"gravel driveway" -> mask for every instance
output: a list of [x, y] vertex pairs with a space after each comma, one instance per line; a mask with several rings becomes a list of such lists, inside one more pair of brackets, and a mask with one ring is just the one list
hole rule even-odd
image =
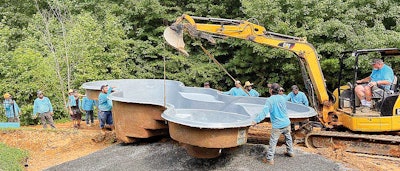
[[237, 148], [223, 151], [220, 157], [213, 159], [199, 159], [189, 156], [183, 148], [177, 143], [173, 141], [139, 144], [117, 144], [105, 149], [77, 159], [46, 169], [50, 171], [55, 170], [59, 171], [68, 170], [96, 171], [101, 170], [128, 170], [147, 171], [152, 170], [171, 171], [188, 170], [192, 171], [199, 170], [226, 170], [230, 171], [265, 170], [296, 170], [309, 171], [322, 170], [327, 171], [344, 170], [348, 170], [341, 165], [318, 155], [305, 152], [295, 149], [295, 157], [291, 158], [287, 157], [283, 154], [285, 150], [285, 146], [278, 147], [275, 157], [275, 165], [271, 166], [262, 162], [262, 156], [266, 151], [267, 145], [253, 144], [249, 144], [243, 145]]

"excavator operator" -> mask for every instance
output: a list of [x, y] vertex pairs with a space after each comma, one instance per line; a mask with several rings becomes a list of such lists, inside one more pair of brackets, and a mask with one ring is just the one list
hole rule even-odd
[[373, 68], [371, 75], [363, 79], [357, 81], [358, 84], [355, 88], [355, 92], [361, 102], [361, 112], [369, 112], [371, 108], [371, 101], [374, 94], [375, 93], [380, 91], [376, 91], [380, 89], [386, 91], [390, 89], [390, 85], [391, 85], [394, 79], [394, 74], [392, 68], [388, 66], [384, 63], [382, 59], [374, 59], [371, 64]]

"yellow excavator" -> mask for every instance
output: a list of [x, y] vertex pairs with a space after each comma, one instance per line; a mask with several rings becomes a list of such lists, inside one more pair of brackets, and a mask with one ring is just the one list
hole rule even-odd
[[[375, 52], [379, 53], [383, 56], [400, 55], [400, 50], [396, 48], [378, 49], [361, 50], [345, 52], [340, 56], [341, 62], [349, 56], [355, 58], [355, 74], [354, 82], [343, 86], [339, 86], [332, 94], [328, 93], [316, 50], [305, 38], [295, 37], [268, 31], [262, 26], [243, 20], [239, 20], [214, 18], [190, 16], [185, 14], [177, 18], [175, 22], [164, 30], [164, 37], [169, 45], [186, 55], [189, 55], [184, 48], [183, 33], [188, 32], [191, 37], [205, 39], [214, 44], [216, 42], [214, 38], [239, 38], [268, 46], [293, 52], [299, 60], [302, 71], [305, 84], [312, 105], [318, 113], [317, 119], [325, 128], [321, 131], [313, 131], [308, 133], [304, 140], [307, 147], [320, 148], [318, 147], [342, 146], [346, 151], [389, 156], [400, 157], [400, 102], [399, 93], [396, 86], [392, 91], [374, 99], [376, 108], [369, 113], [363, 113], [357, 109], [358, 104], [358, 100], [354, 93], [354, 87], [357, 79], [358, 57], [371, 52]], [[339, 128], [345, 128], [345, 131], [339, 131]], [[343, 68], [341, 67], [340, 77]]]

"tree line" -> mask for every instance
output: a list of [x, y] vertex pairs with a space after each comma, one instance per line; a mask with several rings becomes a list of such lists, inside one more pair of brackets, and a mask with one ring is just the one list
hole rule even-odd
[[[164, 56], [166, 60], [166, 78], [183, 82], [187, 86], [200, 86], [208, 80], [215, 89], [228, 90], [234, 83], [208, 57], [198, 45], [198, 41], [185, 37], [190, 57], [185, 57], [168, 46], [162, 36], [165, 27], [174, 22], [176, 18], [185, 13], [194, 16], [248, 20], [263, 25], [268, 31], [299, 37], [306, 37], [308, 42], [314, 45], [320, 57], [320, 62], [329, 89], [333, 90], [337, 83], [337, 73], [339, 69], [338, 59], [340, 52], [347, 50], [392, 47], [400, 47], [400, 2], [393, 0], [290, 0], [183, 0], [179, 1], [165, 0], [63, 0], [2, 0], [0, 4], [0, 93], [10, 92], [22, 108], [23, 114], [21, 118], [22, 124], [31, 124], [35, 122], [30, 117], [37, 90], [42, 90], [52, 101], [55, 111], [55, 119], [69, 116], [65, 109], [67, 90], [71, 88], [79, 89], [84, 82], [108, 79], [134, 79], [138, 78], [155, 79], [163, 79]], [[247, 41], [234, 39], [219, 39], [216, 45], [202, 43], [212, 54], [235, 78], [243, 82], [248, 80], [255, 83], [255, 87], [262, 95], [267, 96], [267, 83], [277, 82], [287, 88], [294, 84], [304, 88], [298, 61], [294, 55], [289, 52], [264, 46]], [[360, 75], [367, 75], [371, 69], [367, 58], [361, 58]], [[400, 60], [394, 59], [389, 62], [398, 75]], [[350, 70], [354, 61], [351, 57], [345, 60], [345, 67]], [[344, 80], [351, 80], [353, 74], [346, 74]]]

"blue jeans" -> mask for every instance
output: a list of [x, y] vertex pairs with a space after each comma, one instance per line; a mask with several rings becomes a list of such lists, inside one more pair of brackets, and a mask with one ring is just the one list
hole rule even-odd
[[113, 123], [112, 112], [110, 111], [100, 111], [99, 113], [99, 117], [98, 115], [100, 122], [100, 128], [104, 128], [105, 124], [112, 125], [113, 125]]
[[[88, 124], [92, 123], [93, 124], [94, 123], [94, 119], [93, 110], [86, 110], [86, 124]], [[89, 122], [90, 121], [92, 122]]]
[[287, 153], [292, 153], [293, 155], [293, 144], [291, 134], [290, 135], [291, 130], [290, 125], [289, 126], [282, 128], [272, 128], [269, 144], [269, 147], [267, 153], [267, 157], [266, 155], [267, 160], [273, 160], [276, 148], [277, 143], [281, 134], [283, 134], [285, 138], [286, 144]]

